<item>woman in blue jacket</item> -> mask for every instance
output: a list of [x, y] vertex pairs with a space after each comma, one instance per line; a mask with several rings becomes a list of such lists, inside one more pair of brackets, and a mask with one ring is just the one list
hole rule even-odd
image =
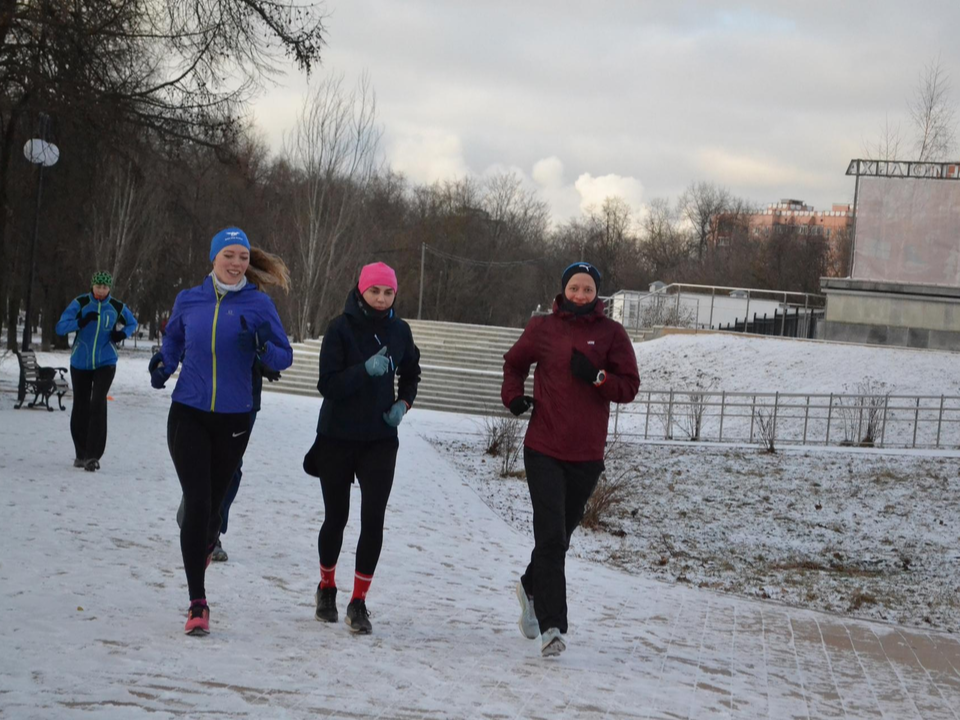
[[209, 615], [204, 584], [205, 572], [221, 526], [219, 509], [248, 442], [253, 401], [252, 370], [257, 355], [269, 367], [279, 371], [292, 365], [292, 351], [272, 299], [256, 287], [268, 285], [290, 289], [287, 269], [280, 258], [250, 246], [247, 235], [236, 227], [223, 229], [212, 238], [209, 257], [214, 269], [201, 285], [179, 292], [168, 322], [161, 349], [150, 362], [151, 384], [160, 389], [182, 362], [173, 394], [167, 429], [168, 446], [183, 491], [184, 509], [180, 543], [191, 602], [185, 627], [186, 634], [205, 635], [209, 632]]
[[107, 394], [114, 378], [118, 356], [116, 345], [132, 335], [137, 328], [138, 322], [125, 304], [109, 295], [114, 280], [108, 272], [96, 272], [91, 279], [91, 292], [79, 296], [71, 302], [61, 316], [55, 328], [56, 334], [63, 335], [76, 331], [70, 363], [70, 369], [74, 398], [70, 426], [75, 449], [74, 467], [83, 467], [88, 471], [98, 471], [105, 447], [107, 431]]
[[[352, 632], [367, 634], [372, 631], [365, 602], [382, 547], [385, 510], [392, 487], [398, 444], [397, 427], [414, 402], [420, 377], [419, 354], [409, 326], [395, 315], [393, 305], [397, 289], [396, 273], [382, 262], [363, 266], [358, 285], [349, 293], [343, 314], [333, 319], [324, 335], [320, 353], [318, 389], [324, 398], [319, 415], [316, 441], [304, 460], [304, 469], [321, 480], [325, 513], [318, 539], [320, 581], [315, 596], [317, 621], [337, 622], [335, 570], [349, 513], [350, 491], [354, 477], [359, 483], [361, 495], [361, 527], [356, 553], [353, 591], [344, 620]], [[395, 376], [400, 376], [394, 395]]]

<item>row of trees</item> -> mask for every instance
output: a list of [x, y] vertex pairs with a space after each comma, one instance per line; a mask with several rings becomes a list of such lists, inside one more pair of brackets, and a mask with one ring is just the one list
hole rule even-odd
[[735, 218], [751, 210], [750, 204], [716, 185], [694, 182], [677, 201], [654, 199], [640, 216], [618, 197], [560, 225], [552, 227], [545, 202], [512, 174], [416, 186], [382, 165], [375, 95], [366, 77], [352, 87], [337, 77], [314, 83], [281, 153], [272, 157], [254, 129], [238, 121], [245, 101], [274, 66], [270, 48], [280, 48], [308, 72], [318, 64], [325, 34], [321, 7], [263, 0], [105, 0], [0, 2], [0, 320], [10, 345], [15, 344], [34, 226], [35, 170], [19, 156], [19, 147], [35, 133], [41, 111], [52, 117], [52, 138], [61, 148], [61, 162], [45, 175], [34, 308], [39, 307], [44, 345], [54, 343], [53, 326], [63, 306], [85, 288], [94, 269], [110, 269], [116, 280], [115, 292], [147, 322], [163, 317], [180, 289], [196, 284], [208, 270], [207, 239], [228, 223], [243, 227], [255, 243], [284, 257], [292, 270], [293, 292], [275, 298], [291, 334], [299, 339], [319, 334], [340, 309], [361, 265], [380, 258], [397, 269], [401, 287], [397, 307], [403, 316], [520, 326], [536, 307], [550, 304], [564, 266], [585, 257], [604, 270], [604, 292], [645, 288], [652, 280], [817, 291], [820, 276], [842, 272], [823, 238], [782, 235], [759, 239], [735, 232], [730, 245], [718, 249], [709, 242], [712, 220], [719, 214]]

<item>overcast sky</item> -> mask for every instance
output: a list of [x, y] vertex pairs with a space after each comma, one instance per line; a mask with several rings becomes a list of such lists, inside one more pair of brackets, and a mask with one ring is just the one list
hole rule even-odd
[[[328, 47], [316, 80], [340, 72], [350, 84], [366, 69], [376, 92], [385, 160], [412, 181], [425, 182], [512, 169], [547, 200], [556, 220], [565, 220], [608, 195], [619, 195], [637, 208], [657, 197], [675, 198], [693, 181], [711, 181], [762, 206], [786, 197], [802, 199], [821, 209], [853, 199], [853, 179], [843, 176], [849, 159], [862, 156], [864, 142], [876, 139], [886, 118], [908, 131], [907, 105], [924, 64], [939, 58], [952, 79], [952, 100], [960, 105], [960, 0], [907, 2], [902, 0], [718, 2], [491, 0], [328, 0]], [[255, 102], [254, 119], [272, 148], [278, 152], [309, 86], [293, 72]]]

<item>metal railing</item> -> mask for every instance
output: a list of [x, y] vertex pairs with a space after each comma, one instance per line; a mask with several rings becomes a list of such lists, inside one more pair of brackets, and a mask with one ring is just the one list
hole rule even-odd
[[611, 421], [613, 432], [623, 439], [682, 440], [738, 444], [771, 442], [776, 445], [860, 446], [865, 447], [960, 449], [960, 396], [763, 393], [660, 390], [642, 391], [631, 404], [617, 406]]
[[[735, 306], [741, 307], [744, 323], [750, 322], [751, 300], [757, 312], [759, 303], [764, 303], [760, 313], [779, 313], [780, 318], [791, 311], [798, 316], [798, 322], [808, 323], [813, 311], [825, 307], [825, 296], [808, 293], [723, 286], [674, 283], [647, 293], [621, 291], [612, 296], [603, 298], [607, 315], [633, 329], [647, 329], [659, 325], [695, 328], [709, 328], [738, 320], [741, 313]], [[784, 335], [786, 324], [781, 320], [777, 334]], [[723, 319], [719, 315], [729, 316], [733, 312], [735, 317]], [[748, 332], [747, 325], [743, 324], [743, 332]], [[805, 325], [796, 332], [807, 329]]]

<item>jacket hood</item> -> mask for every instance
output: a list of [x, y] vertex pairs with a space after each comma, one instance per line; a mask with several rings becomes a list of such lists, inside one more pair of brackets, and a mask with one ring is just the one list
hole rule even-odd
[[603, 301], [598, 296], [593, 312], [582, 316], [577, 316], [569, 312], [562, 309], [562, 304], [565, 296], [561, 293], [555, 297], [553, 305], [552, 312], [559, 317], [565, 319], [574, 319], [582, 318], [591, 321], [605, 317]]

